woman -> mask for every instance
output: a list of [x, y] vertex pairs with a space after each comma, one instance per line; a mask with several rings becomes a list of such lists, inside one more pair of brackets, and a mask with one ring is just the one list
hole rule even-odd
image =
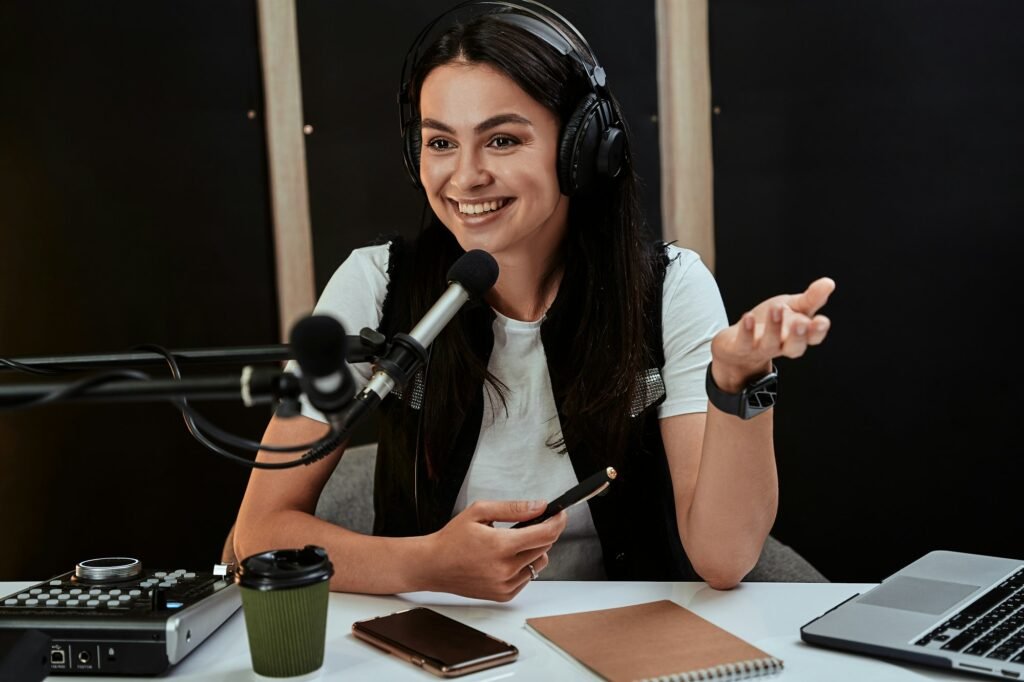
[[[502, 7], [449, 29], [412, 63], [410, 81], [402, 87], [414, 114], [407, 121], [407, 162], [435, 214], [414, 244], [395, 243], [355, 251], [332, 278], [316, 309], [337, 316], [347, 328], [378, 327], [388, 335], [407, 330], [442, 292], [446, 270], [464, 250], [486, 249], [500, 264], [499, 279], [481, 306], [465, 308], [434, 342], [426, 371], [384, 404], [375, 489], [375, 535], [360, 535], [311, 516], [320, 492], [342, 454], [340, 449], [316, 465], [282, 471], [254, 471], [239, 513], [234, 543], [238, 557], [275, 547], [315, 544], [326, 547], [336, 567], [331, 589], [375, 593], [433, 590], [501, 601], [513, 598], [531, 578], [703, 579], [719, 590], [735, 586], [753, 566], [774, 520], [778, 498], [770, 409], [748, 420], [727, 413], [741, 390], [771, 373], [775, 356], [797, 357], [826, 337], [830, 321], [817, 313], [835, 286], [828, 278], [815, 281], [804, 293], [769, 298], [729, 327], [714, 279], [692, 251], [652, 244], [644, 232], [626, 134], [593, 57], [570, 25], [530, 4], [519, 10]], [[607, 495], [523, 530], [506, 527], [541, 514], [547, 501], [609, 463], [621, 473]], [[264, 443], [310, 442], [324, 430], [315, 413], [271, 421]], [[580, 152], [574, 134], [591, 123], [607, 145]], [[280, 457], [262, 451], [263, 462]]]

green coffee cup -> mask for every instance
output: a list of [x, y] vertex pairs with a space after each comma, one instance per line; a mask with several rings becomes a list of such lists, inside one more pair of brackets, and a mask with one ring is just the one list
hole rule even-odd
[[323, 663], [330, 578], [333, 574], [333, 567], [324, 548], [308, 545], [302, 549], [273, 550], [251, 556], [243, 560], [236, 575], [236, 581], [240, 588], [253, 668], [256, 673], [268, 677], [288, 677], [306, 674], [319, 669]]

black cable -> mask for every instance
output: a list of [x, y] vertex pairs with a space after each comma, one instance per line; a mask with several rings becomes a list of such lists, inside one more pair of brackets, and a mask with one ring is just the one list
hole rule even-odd
[[344, 439], [343, 435], [333, 431], [331, 435], [303, 456], [307, 458], [306, 465], [320, 460], [328, 455], [341, 445]]
[[[181, 412], [187, 429], [193, 438], [212, 451], [232, 461], [252, 468], [263, 469], [281, 469], [310, 464], [324, 457], [340, 445], [342, 438], [330, 426], [328, 433], [313, 442], [295, 446], [266, 446], [258, 442], [236, 436], [219, 428], [189, 405], [187, 399], [177, 398], [172, 400]], [[254, 461], [222, 448], [207, 437], [203, 431], [203, 427], [224, 443], [254, 451], [264, 450], [270, 452], [294, 452], [309, 450], [299, 458], [282, 462], [271, 463]], [[146, 350], [157, 353], [165, 358], [174, 379], [181, 379], [180, 368], [172, 353], [161, 346], [155, 345], [136, 346], [136, 350]], [[333, 443], [333, 447], [323, 450]]]
[[253, 469], [266, 469], [271, 470], [291, 468], [311, 463], [315, 460], [307, 453], [300, 457], [282, 462], [259, 462], [237, 454], [223, 448], [207, 438], [195, 423], [191, 421], [191, 416], [187, 413], [194, 411], [181, 399], [175, 399], [174, 402], [180, 409], [190, 434], [200, 443], [213, 452], [231, 461]]
[[87, 389], [116, 380], [132, 379], [137, 380], [147, 380], [151, 378], [148, 374], [134, 370], [116, 370], [96, 375], [90, 376], [53, 391], [40, 397], [9, 405], [0, 405], [0, 411], [10, 411], [43, 405], [72, 398], [82, 393]]
[[333, 429], [329, 428], [324, 435], [311, 442], [299, 445], [289, 446], [274, 446], [262, 444], [258, 441], [247, 439], [223, 430], [197, 411], [183, 399], [175, 399], [176, 404], [180, 410], [193, 420], [194, 425], [226, 444], [253, 451], [263, 450], [269, 452], [278, 452], [282, 453], [306, 451], [321, 445], [325, 440], [334, 434]]
[[[327, 438], [332, 435], [333, 430], [329, 428], [327, 432], [315, 440], [308, 443], [291, 446], [277, 446], [265, 445], [258, 441], [244, 438], [223, 430], [200, 413], [188, 403], [187, 399], [180, 398], [173, 400], [181, 411], [186, 414], [186, 425], [190, 418], [193, 422], [192, 426], [201, 426], [203, 430], [225, 443], [237, 447], [255, 451], [263, 450], [270, 452], [295, 452], [306, 451], [319, 445]], [[152, 345], [138, 346], [137, 350], [147, 350], [162, 355], [167, 361], [172, 373], [173, 378], [180, 379], [182, 375], [178, 364], [172, 353], [159, 346]]]
[[32, 374], [43, 375], [52, 375], [59, 374], [67, 370], [59, 369], [39, 368], [28, 365], [12, 360], [4, 358], [0, 358], [0, 367], [5, 367], [10, 369]]

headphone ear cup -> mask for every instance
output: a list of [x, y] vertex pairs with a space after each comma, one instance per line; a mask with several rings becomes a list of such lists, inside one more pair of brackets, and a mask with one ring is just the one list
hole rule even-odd
[[416, 188], [421, 188], [421, 184], [419, 174], [421, 144], [422, 146], [420, 120], [414, 117], [405, 127], [403, 138], [403, 157], [406, 169], [413, 184]]
[[593, 166], [585, 163], [587, 155], [586, 150], [582, 149], [593, 123], [593, 118], [597, 111], [597, 96], [591, 93], [585, 96], [565, 125], [560, 142], [558, 162], [558, 174], [561, 193], [571, 196], [587, 184], [591, 178]]
[[626, 138], [623, 130], [617, 126], [612, 126], [603, 131], [597, 155], [597, 172], [604, 177], [613, 178], [618, 176], [622, 170], [625, 154], [625, 146]]
[[600, 98], [594, 92], [586, 95], [566, 124], [560, 142], [558, 168], [560, 187], [563, 194], [572, 195], [591, 185], [597, 176], [615, 178], [621, 171], [625, 154], [625, 134], [619, 126], [609, 126], [604, 122], [614, 120], [613, 111], [609, 102]]

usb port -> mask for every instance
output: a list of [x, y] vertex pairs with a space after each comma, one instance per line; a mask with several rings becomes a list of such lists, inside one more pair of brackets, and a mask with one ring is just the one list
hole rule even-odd
[[63, 649], [53, 649], [50, 653], [50, 665], [58, 665], [62, 666], [66, 664], [66, 655]]
[[1020, 679], [1020, 673], [1012, 671], [1004, 670], [1000, 670], [1003, 676], [1015, 679]]

